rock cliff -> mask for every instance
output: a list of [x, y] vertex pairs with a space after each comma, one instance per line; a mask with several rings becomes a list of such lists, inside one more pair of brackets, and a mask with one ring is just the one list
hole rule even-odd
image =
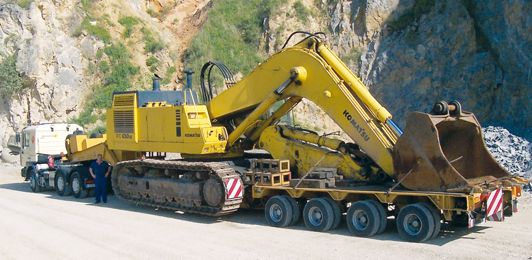
[[[129, 0], [117, 1], [106, 0], [94, 1], [78, 1], [74, 0], [58, 1], [47, 0], [27, 1], [0, 1], [0, 59], [3, 69], [15, 71], [15, 75], [7, 73], [1, 74], [0, 91], [0, 144], [5, 145], [10, 135], [19, 130], [28, 123], [43, 121], [65, 122], [79, 117], [90, 102], [93, 95], [110, 84], [114, 58], [112, 48], [118, 46], [125, 46], [124, 54], [134, 70], [129, 86], [138, 89], [149, 88], [153, 71], [169, 78], [174, 78], [182, 66], [179, 58], [205, 19], [210, 1], [198, 0], [170, 1]], [[2, 76], [20, 77], [19, 81], [8, 84]], [[168, 80], [163, 88], [176, 88], [176, 81]], [[120, 19], [125, 17], [135, 22], [129, 24]], [[132, 30], [132, 36], [125, 37], [125, 30]], [[95, 110], [88, 111], [88, 115], [100, 113]], [[102, 62], [112, 68], [103, 69]], [[15, 57], [14, 62], [7, 62], [10, 57]], [[21, 86], [11, 86], [18, 82]]]
[[[280, 48], [291, 31], [299, 30], [328, 32], [331, 46], [362, 80], [379, 101], [387, 107], [401, 127], [406, 116], [413, 111], [429, 111], [434, 102], [441, 100], [460, 100], [464, 109], [475, 113], [482, 124], [502, 126], [521, 136], [532, 139], [532, 112], [527, 108], [532, 100], [530, 84], [532, 69], [532, 2], [523, 0], [446, 0], [298, 0], [282, 2], [276, 10], [263, 20], [263, 36], [257, 52], [264, 57]], [[168, 80], [164, 89], [179, 88], [183, 63], [183, 54], [207, 17], [212, 4], [209, 0], [141, 0], [57, 1], [47, 0], [25, 1], [0, 1], [0, 61], [14, 56], [17, 60], [13, 65], [23, 83], [21, 89], [13, 92], [0, 91], [0, 144], [5, 146], [8, 136], [29, 122], [44, 121], [67, 121], [78, 116], [91, 102], [90, 97], [109, 84], [112, 70], [103, 66], [116, 62], [110, 48], [119, 43], [126, 47], [133, 71], [130, 84], [125, 86], [131, 89], [148, 89], [152, 73], [156, 72], [176, 81]], [[331, 120], [312, 112], [313, 118], [306, 118], [302, 112], [316, 107], [304, 102], [298, 109], [297, 119], [310, 124], [326, 120], [319, 130], [335, 131]], [[149, 48], [146, 41], [159, 38], [163, 47], [157, 42]], [[88, 115], [93, 116], [101, 111], [91, 107]], [[131, 17], [135, 23], [120, 21], [125, 17]], [[133, 31], [131, 38], [125, 36], [128, 29]]]

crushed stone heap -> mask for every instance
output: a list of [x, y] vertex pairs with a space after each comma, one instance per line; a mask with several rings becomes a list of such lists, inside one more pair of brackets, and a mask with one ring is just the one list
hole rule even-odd
[[486, 144], [490, 152], [496, 160], [512, 174], [516, 174], [530, 178], [532, 177], [532, 144], [525, 139], [510, 133], [507, 129], [500, 127], [489, 126], [482, 129], [485, 141]]

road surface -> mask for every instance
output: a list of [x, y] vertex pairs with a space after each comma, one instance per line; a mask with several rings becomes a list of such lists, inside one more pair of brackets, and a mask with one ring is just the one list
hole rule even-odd
[[402, 241], [391, 218], [388, 223], [385, 233], [369, 238], [359, 238], [351, 235], [344, 221], [337, 230], [321, 233], [308, 231], [302, 222], [295, 226], [287, 228], [268, 227], [261, 211], [249, 211], [241, 210], [231, 215], [218, 218], [184, 214], [126, 203], [111, 195], [107, 204], [92, 205], [94, 198], [79, 199], [58, 196], [54, 191], [30, 193], [29, 184], [20, 177], [20, 167], [0, 166], [0, 259], [7, 259], [247, 259], [410, 259], [532, 259], [532, 195], [526, 194], [520, 199], [519, 213], [503, 222], [489, 222], [471, 229], [459, 229], [448, 227], [435, 239], [419, 244]]

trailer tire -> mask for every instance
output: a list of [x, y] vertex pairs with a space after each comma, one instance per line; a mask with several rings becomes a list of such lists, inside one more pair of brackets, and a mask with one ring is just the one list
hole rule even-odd
[[279, 196], [274, 196], [267, 201], [265, 209], [265, 217], [267, 221], [270, 226], [279, 227], [285, 227], [291, 224], [293, 217], [293, 212], [291, 204], [285, 197]]
[[71, 184], [73, 196], [76, 198], [86, 198], [88, 195], [88, 190], [84, 189], [83, 190], [82, 184], [83, 182], [80, 173], [79, 173], [76, 171], [74, 171], [71, 175]]
[[434, 231], [432, 236], [430, 237], [433, 238], [434, 238], [440, 233], [441, 229], [441, 221], [440, 212], [433, 206], [427, 203], [417, 203], [428, 209], [431, 213], [434, 219]]
[[355, 235], [361, 237], [370, 237], [376, 234], [380, 227], [381, 220], [380, 220], [378, 211], [375, 205], [367, 201], [358, 201], [353, 203], [349, 209], [346, 217], [349, 230]]
[[380, 224], [377, 234], [381, 234], [386, 228], [387, 224], [387, 216], [388, 216], [385, 208], [384, 207], [381, 203], [374, 200], [366, 200], [369, 202], [373, 204], [376, 208], [379, 214]]
[[37, 174], [34, 168], [31, 168], [30, 172], [30, 176], [29, 180], [30, 184], [30, 188], [32, 192], [37, 193], [41, 191], [41, 187], [40, 185], [39, 187]]
[[397, 219], [397, 228], [399, 233], [404, 240], [411, 242], [423, 242], [429, 239], [433, 235], [434, 231], [434, 220], [430, 211], [423, 206], [418, 204], [412, 204], [404, 207], [399, 213]]
[[323, 197], [323, 199], [324, 199], [329, 203], [333, 210], [334, 218], [333, 224], [331, 228], [331, 230], [332, 230], [336, 229], [339, 225], [341, 221], [341, 216], [342, 214], [340, 208], [336, 202], [336, 201], [331, 198], [327, 197]]
[[71, 195], [72, 191], [70, 186], [62, 170], [58, 170], [56, 174], [54, 184], [55, 182], [55, 188], [58, 195], [63, 196], [67, 196]]
[[291, 204], [292, 210], [292, 220], [290, 224], [291, 225], [295, 225], [299, 221], [301, 213], [301, 209], [299, 204], [295, 199], [288, 195], [283, 195], [282, 197], [286, 198], [289, 202]]
[[309, 230], [313, 231], [317, 231], [321, 232], [329, 230], [333, 226], [334, 220], [334, 213], [332, 208], [330, 204], [325, 199], [321, 198], [316, 198], [309, 201], [305, 206], [303, 211], [303, 215], [305, 224]]

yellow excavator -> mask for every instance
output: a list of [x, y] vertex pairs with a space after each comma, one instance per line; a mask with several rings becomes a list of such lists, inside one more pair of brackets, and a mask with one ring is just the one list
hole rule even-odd
[[[116, 195], [123, 200], [141, 204], [213, 216], [228, 214], [242, 207], [265, 207], [265, 217], [272, 226], [284, 226], [296, 223], [302, 214], [308, 229], [324, 231], [338, 226], [342, 213], [347, 213], [348, 226], [355, 235], [369, 236], [384, 230], [387, 215], [394, 215], [407, 224], [397, 226], [402, 236], [411, 241], [424, 241], [438, 233], [441, 220], [465, 223], [478, 222], [487, 217], [486, 204], [489, 194], [499, 188], [504, 190], [505, 215], [512, 215], [521, 186], [526, 180], [512, 176], [494, 160], [484, 144], [480, 124], [472, 113], [463, 111], [459, 102], [438, 102], [430, 113], [415, 112], [408, 116], [404, 132], [392, 120], [392, 116], [370, 93], [362, 83], [332, 51], [325, 42], [323, 34], [304, 33], [306, 37], [294, 46], [282, 49], [257, 66], [248, 76], [236, 83], [228, 67], [219, 62], [208, 62], [201, 71], [201, 102], [191, 84], [191, 71], [187, 71], [187, 84], [182, 91], [161, 91], [156, 80], [153, 91], [133, 91], [114, 93], [112, 108], [107, 110], [107, 140], [101, 144], [113, 165], [112, 184]], [[345, 142], [307, 130], [278, 124], [303, 98], [313, 102], [335, 121], [354, 142]], [[221, 70], [228, 88], [215, 97], [213, 87], [205, 77], [214, 67]], [[180, 153], [182, 159], [164, 160], [166, 153]]]

